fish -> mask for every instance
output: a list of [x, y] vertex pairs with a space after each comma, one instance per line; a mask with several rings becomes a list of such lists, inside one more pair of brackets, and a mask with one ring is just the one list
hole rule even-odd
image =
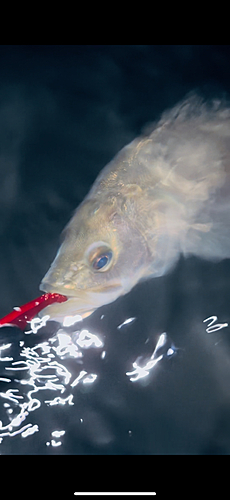
[[230, 108], [224, 101], [215, 99], [209, 104], [197, 95], [192, 95], [161, 115], [159, 120], [119, 152], [115, 157], [99, 174], [85, 199], [78, 207], [63, 233], [63, 241], [51, 266], [41, 282], [40, 289], [46, 293], [57, 293], [68, 297], [66, 301], [49, 305], [43, 313], [62, 323], [65, 317], [87, 317], [98, 308], [114, 301], [119, 297], [129, 292], [140, 281], [165, 275], [174, 268], [181, 255], [187, 257], [193, 255], [199, 258], [216, 261], [230, 257]]

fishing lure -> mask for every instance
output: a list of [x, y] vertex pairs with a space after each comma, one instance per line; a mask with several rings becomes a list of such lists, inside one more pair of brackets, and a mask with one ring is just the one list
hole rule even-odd
[[44, 308], [56, 302], [59, 303], [67, 301], [67, 296], [56, 293], [47, 293], [19, 307], [15, 307], [13, 311], [7, 315], [0, 319], [0, 328], [4, 326], [13, 326], [13, 325], [18, 327], [22, 330], [24, 330], [29, 322]]

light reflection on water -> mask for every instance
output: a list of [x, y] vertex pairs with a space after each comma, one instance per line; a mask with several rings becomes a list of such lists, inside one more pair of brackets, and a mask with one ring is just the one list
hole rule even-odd
[[[0, 371], [7, 376], [1, 376], [0, 380], [2, 388], [0, 395], [5, 413], [4, 421], [0, 421], [0, 440], [7, 436], [13, 437], [19, 433], [24, 438], [34, 433], [39, 431], [38, 425], [33, 425], [28, 421], [30, 413], [38, 409], [42, 404], [41, 392], [46, 390], [51, 396], [42, 402], [46, 405], [74, 405], [74, 393], [67, 394], [67, 389], [76, 387], [77, 383], [90, 384], [95, 382], [97, 374], [88, 372], [81, 369], [79, 374], [74, 380], [72, 374], [62, 361], [68, 358], [74, 358], [79, 361], [83, 357], [84, 349], [102, 348], [104, 344], [102, 340], [96, 334], [92, 334], [87, 330], [81, 330], [74, 344], [70, 335], [60, 329], [55, 336], [44, 342], [39, 343], [31, 347], [26, 347], [24, 341], [20, 341], [20, 359], [15, 361], [13, 357], [7, 355], [12, 345], [11, 343], [3, 344], [0, 347], [0, 360], [2, 365], [4, 362], [4, 369]], [[13, 388], [8, 389], [7, 386], [14, 382], [23, 386], [21, 390]], [[36, 333], [37, 329], [38, 321], [34, 321], [32, 326], [32, 330], [24, 334]], [[50, 444], [54, 446], [58, 444], [52, 439]], [[54, 437], [57, 437], [57, 431], [55, 431]], [[41, 324], [44, 326], [44, 317]]]
[[[1, 343], [0, 348], [0, 384], [1, 389], [0, 398], [1, 419], [0, 424], [0, 442], [7, 438], [19, 435], [24, 439], [41, 430], [38, 424], [30, 422], [31, 414], [43, 406], [74, 406], [76, 402], [76, 388], [79, 384], [92, 385], [97, 381], [99, 374], [89, 370], [84, 363], [86, 352], [92, 351], [103, 363], [106, 358], [106, 353], [103, 336], [97, 333], [93, 333], [86, 329], [78, 330], [69, 334], [63, 328], [59, 329], [55, 335], [42, 342], [34, 343], [32, 347], [27, 345], [28, 335], [36, 334], [39, 328], [44, 325], [48, 318], [41, 318], [40, 323], [37, 317], [31, 324], [31, 330], [26, 332], [24, 339], [19, 341], [19, 351], [18, 360], [10, 355], [13, 348], [13, 343]], [[176, 353], [176, 348], [169, 340], [166, 333], [162, 333], [159, 337], [156, 345], [151, 355], [146, 358], [141, 353], [135, 361], [131, 359], [127, 363], [125, 373], [130, 382], [137, 382], [140, 378], [147, 377], [156, 364], [166, 356], [171, 356]], [[58, 447], [62, 445], [66, 429], [54, 429], [51, 433], [50, 441], [45, 442], [46, 446]], [[136, 318], [129, 318], [116, 328], [120, 330], [124, 325], [130, 325]], [[66, 361], [71, 359], [75, 361], [74, 374]], [[133, 370], [128, 369], [133, 365]]]
[[152, 370], [159, 361], [163, 359], [164, 356], [173, 356], [176, 352], [176, 348], [172, 343], [167, 349], [165, 353], [162, 348], [166, 346], [167, 342], [167, 335], [165, 332], [160, 335], [154, 350], [151, 356], [145, 360], [145, 364], [141, 364], [142, 356], [139, 356], [133, 364], [134, 370], [130, 372], [126, 372], [126, 374], [130, 379], [131, 382], [136, 382], [136, 381], [149, 375], [150, 370]]

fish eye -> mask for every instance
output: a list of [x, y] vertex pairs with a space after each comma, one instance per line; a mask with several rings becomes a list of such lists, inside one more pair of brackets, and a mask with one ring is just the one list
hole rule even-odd
[[86, 253], [86, 257], [88, 262], [93, 270], [97, 272], [102, 272], [106, 271], [110, 268], [113, 261], [113, 252], [110, 247], [106, 244], [102, 242], [99, 242], [95, 243], [89, 247]]
[[92, 262], [92, 266], [94, 270], [99, 271], [105, 270], [109, 268], [108, 267], [112, 259], [112, 251], [106, 251], [108, 252], [103, 252], [103, 253], [97, 256], [96, 256]]

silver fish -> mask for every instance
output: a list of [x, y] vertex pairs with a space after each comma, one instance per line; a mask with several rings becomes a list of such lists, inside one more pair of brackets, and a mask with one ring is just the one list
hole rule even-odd
[[192, 96], [164, 114], [160, 120], [148, 134], [138, 138], [122, 149], [120, 153], [102, 170], [85, 199], [80, 205], [64, 231], [64, 240], [53, 263], [41, 283], [40, 290], [47, 292], [55, 292], [67, 295], [68, 300], [61, 304], [53, 304], [42, 312], [59, 321], [69, 315], [80, 315], [84, 317], [92, 313], [96, 308], [111, 302], [130, 291], [140, 280], [164, 275], [175, 265], [180, 255], [195, 255], [201, 258], [216, 260], [230, 257], [230, 109], [222, 103], [216, 101], [209, 105], [204, 104], [201, 99]]

